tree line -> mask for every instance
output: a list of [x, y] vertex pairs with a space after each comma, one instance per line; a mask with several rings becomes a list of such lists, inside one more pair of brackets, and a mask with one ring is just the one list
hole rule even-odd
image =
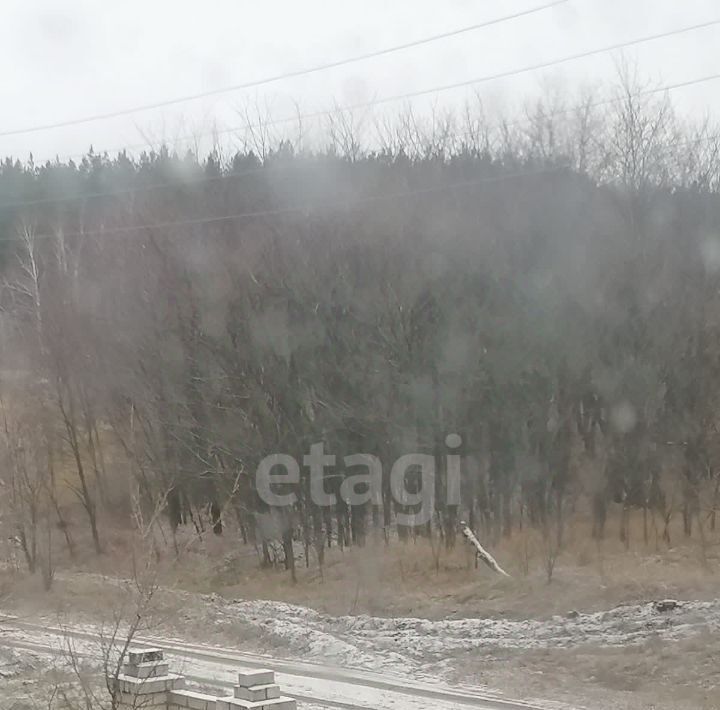
[[[294, 570], [295, 544], [322, 559], [327, 546], [361, 545], [374, 530], [388, 540], [426, 534], [453, 546], [462, 519], [489, 542], [524, 525], [537, 526], [562, 546], [566, 519], [578, 511], [592, 518], [594, 536], [603, 537], [611, 505], [620, 511], [620, 536], [629, 543], [629, 515], [642, 510], [644, 535], [669, 542], [672, 521], [680, 518], [687, 536], [714, 528], [720, 490], [716, 404], [718, 394], [720, 249], [720, 142], [709, 122], [695, 125], [679, 119], [668, 96], [651, 96], [627, 79], [616, 88], [614, 103], [540, 101], [519, 121], [491, 122], [479, 111], [421, 119], [408, 112], [370, 132], [343, 116], [332, 118], [323, 148], [312, 150], [256, 130], [243, 149], [202, 156], [165, 147], [136, 156], [89, 153], [79, 161], [37, 163], [7, 158], [0, 166], [2, 487], [0, 520], [32, 570], [41, 569], [50, 583], [58, 544], [74, 555], [79, 510], [98, 554], [104, 550], [103, 521], [117, 516], [144, 536], [164, 538], [179, 554], [179, 527], [221, 535], [228, 526], [270, 560], [272, 541], [280, 541], [287, 567]], [[297, 504], [274, 511], [257, 495], [253, 473], [264, 456], [282, 451], [301, 459], [320, 440], [337, 456], [366, 451], [389, 463], [408, 452], [429, 452], [439, 461], [434, 519], [418, 529], [395, 524], [400, 508], [384, 478], [382, 503], [314, 505], [305, 473], [296, 485]], [[461, 505], [445, 505], [444, 440], [450, 432], [462, 436]], [[324, 490], [337, 493], [348, 470], [329, 470]]]

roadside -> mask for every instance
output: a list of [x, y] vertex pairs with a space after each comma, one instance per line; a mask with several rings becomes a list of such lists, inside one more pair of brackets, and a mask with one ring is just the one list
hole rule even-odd
[[[424, 681], [468, 685], [555, 706], [596, 709], [717, 710], [720, 706], [720, 679], [715, 665], [720, 652], [720, 600], [689, 600], [663, 606], [648, 601], [622, 605], [603, 611], [574, 611], [533, 619], [518, 619], [492, 615], [461, 618], [380, 617], [367, 614], [335, 615], [284, 602], [225, 598], [164, 587], [159, 590], [142, 633], [158, 637], [179, 639], [289, 659], [301, 659], [346, 669], [360, 669]], [[74, 625], [94, 626], [107, 618], [107, 608], [125, 608], [133, 586], [98, 574], [65, 574], [57, 580], [55, 590], [43, 602], [29, 594], [11, 595], [4, 608], [30, 620], [55, 623], [61, 618]]]

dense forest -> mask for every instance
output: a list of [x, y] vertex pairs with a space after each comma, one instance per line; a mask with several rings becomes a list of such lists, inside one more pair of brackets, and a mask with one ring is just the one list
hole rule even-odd
[[[293, 542], [315, 551], [320, 564], [327, 545], [362, 545], [371, 533], [390, 539], [422, 535], [452, 546], [462, 519], [488, 543], [523, 526], [538, 526], [561, 545], [568, 516], [587, 515], [596, 537], [613, 534], [627, 540], [630, 515], [642, 517], [645, 537], [670, 543], [671, 522], [680, 521], [687, 536], [714, 529], [720, 493], [716, 404], [720, 379], [720, 140], [708, 122], [691, 126], [676, 115], [669, 97], [624, 81], [610, 101], [538, 102], [518, 120], [490, 121], [480, 109], [422, 118], [410, 112], [371, 127], [338, 115], [330, 121], [324, 144], [314, 150], [257, 128], [238, 152], [219, 149], [206, 156], [165, 147], [137, 155], [89, 153], [76, 162], [5, 159], [0, 166], [2, 488], [0, 526], [20, 547], [28, 567], [51, 578], [50, 547], [74, 554], [81, 526], [99, 554], [104, 550], [104, 525], [121, 523], [149, 537], [161, 530], [171, 553], [180, 529], [231, 535], [260, 546], [269, 562], [269, 544], [280, 541], [288, 568], [294, 565]], [[294, 506], [272, 511], [256, 492], [254, 473], [263, 457], [280, 451], [301, 459], [317, 441], [338, 456], [367, 451], [388, 464], [409, 451], [433, 454], [439, 463], [433, 520], [417, 529], [395, 524], [400, 507], [384, 478], [382, 501], [322, 508], [312, 501], [304, 468]], [[442, 464], [449, 432], [462, 436], [461, 505], [446, 505]], [[324, 489], [337, 492], [348, 470], [329, 469]], [[605, 523], [617, 511], [621, 530]]]

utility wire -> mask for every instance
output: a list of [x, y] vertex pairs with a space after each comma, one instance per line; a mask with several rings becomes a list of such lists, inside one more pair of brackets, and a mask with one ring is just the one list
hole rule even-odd
[[[709, 21], [635, 39], [569, 55], [561, 58], [459, 82], [431, 87], [426, 89], [383, 97], [353, 104], [275, 119], [271, 119], [259, 123], [202, 132], [176, 139], [183, 141], [196, 140], [200, 137], [220, 135], [257, 128], [263, 128], [292, 122], [318, 118], [344, 112], [350, 112], [379, 105], [406, 100], [422, 96], [485, 83], [492, 81], [524, 74], [586, 58], [706, 28], [720, 24], [720, 18]], [[113, 151], [132, 150], [152, 146], [151, 141], [112, 149]], [[79, 157], [87, 154], [80, 153], [62, 157]]]
[[[548, 118], [575, 113], [579, 110], [598, 108], [624, 102], [629, 99], [635, 99], [688, 87], [720, 79], [720, 73], [716, 73], [697, 78], [651, 88], [583, 104], [568, 108], [553, 110], [543, 115]], [[516, 126], [524, 123], [529, 119], [515, 119], [504, 123], [494, 128]], [[471, 134], [475, 131], [471, 130], [461, 132], [461, 136]]]
[[0, 137], [14, 136], [104, 120], [149, 110], [161, 108], [225, 93], [252, 88], [292, 78], [303, 76], [378, 57], [467, 33], [543, 11], [565, 3], [570, 0], [554, 0], [554, 1], [508, 15], [413, 41], [342, 59], [242, 83], [165, 100], [133, 106], [128, 108], [24, 128], [13, 129], [0, 132]]
[[[174, 183], [165, 182], [116, 190], [61, 197], [51, 197], [8, 203], [0, 203], [0, 211], [49, 204], [56, 204], [79, 201], [88, 201], [110, 197], [116, 197], [165, 189], [182, 189], [189, 186], [242, 178], [254, 175], [288, 171], [307, 167], [307, 165], [263, 165], [245, 170], [228, 172], [221, 175], [203, 176], [179, 181]], [[626, 95], [604, 99], [574, 107], [554, 110], [544, 114], [545, 119], [574, 113], [580, 109], [591, 109], [621, 103], [629, 98], [633, 99], [666, 92], [720, 79], [720, 73], [642, 90]], [[515, 126], [527, 123], [530, 119], [516, 119], [496, 125], [491, 125], [483, 128], [495, 128]], [[471, 135], [477, 131], [470, 129], [457, 134], [461, 136]], [[709, 136], [699, 140], [710, 141], [714, 136]], [[690, 139], [691, 144], [698, 141]]]
[[354, 110], [391, 102], [406, 100], [433, 93], [471, 86], [520, 75], [605, 53], [638, 45], [713, 26], [720, 24], [720, 17], [706, 22], [656, 34], [649, 35], [631, 40], [573, 54], [557, 59], [530, 65], [514, 70], [509, 70], [484, 76], [431, 88], [414, 91], [359, 103], [340, 110]]
[[[324, 206], [305, 203], [278, 208], [250, 211], [221, 216], [211, 216], [192, 219], [176, 220], [138, 225], [115, 227], [63, 233], [63, 238], [127, 233], [153, 229], [164, 229], [183, 226], [194, 226], [289, 214], [310, 214], [335, 207], [349, 208], [369, 203], [400, 199], [413, 196], [453, 190], [508, 180], [560, 172], [569, 169], [569, 165], [554, 166], [533, 171], [524, 171], [437, 186], [407, 190], [344, 200], [338, 200]], [[35, 234], [32, 239], [56, 239], [54, 234]], [[19, 238], [0, 238], [0, 242], [17, 242]]]

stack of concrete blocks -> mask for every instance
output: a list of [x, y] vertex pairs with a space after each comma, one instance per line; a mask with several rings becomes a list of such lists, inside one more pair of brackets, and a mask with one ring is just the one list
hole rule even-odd
[[243, 671], [238, 673], [238, 683], [234, 688], [234, 695], [229, 698], [218, 699], [215, 710], [296, 710], [297, 705], [295, 700], [280, 695], [279, 685], [275, 684], [274, 672], [270, 670]]
[[173, 690], [168, 693], [167, 710], [216, 710], [218, 700], [215, 696], [188, 690]]
[[127, 661], [123, 666], [123, 673], [118, 676], [117, 683], [117, 688], [119, 692], [119, 707], [124, 709], [129, 708], [133, 710], [141, 708], [160, 708], [166, 710], [168, 703], [168, 692], [181, 689], [184, 685], [184, 678], [180, 675], [169, 673], [169, 664], [164, 661], [163, 650], [155, 648], [146, 649], [130, 649], [127, 655]]
[[296, 710], [296, 701], [280, 695], [280, 688], [274, 681], [274, 671], [262, 670], [239, 672], [233, 695], [229, 697], [219, 697], [184, 689], [184, 677], [170, 672], [162, 650], [157, 648], [130, 649], [122, 673], [117, 680], [119, 708], [125, 710]]

